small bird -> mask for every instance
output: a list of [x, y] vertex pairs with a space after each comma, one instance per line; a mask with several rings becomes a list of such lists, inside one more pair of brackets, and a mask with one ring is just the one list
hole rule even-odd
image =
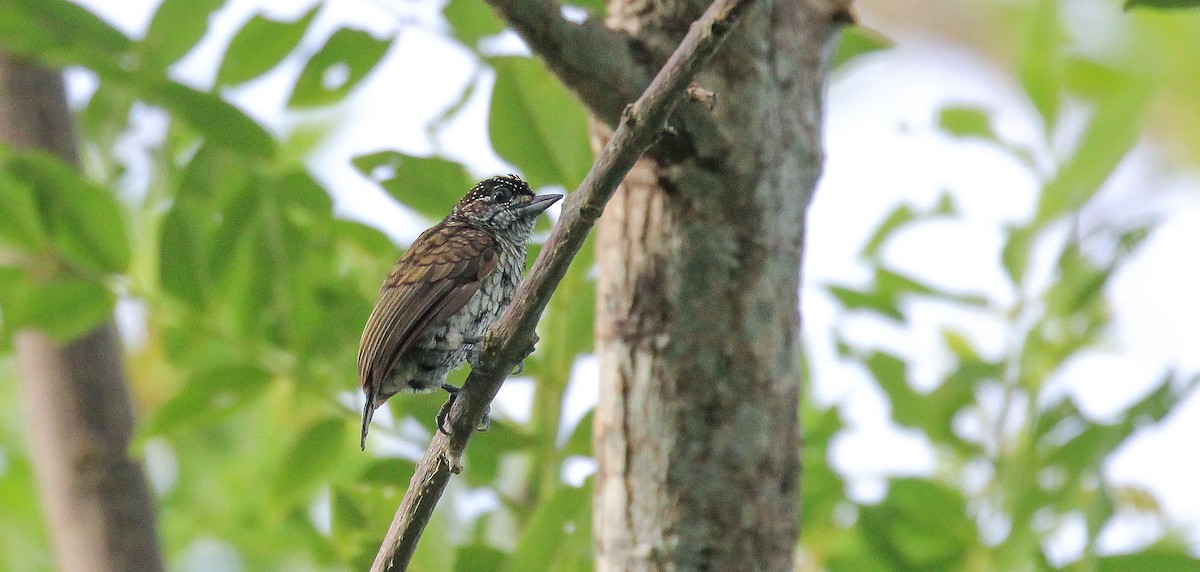
[[[423, 232], [392, 268], [381, 288], [378, 301], [368, 318], [360, 343], [358, 366], [359, 381], [366, 395], [362, 421], [361, 447], [365, 450], [365, 441], [374, 411], [397, 392], [427, 392], [441, 388], [449, 393], [449, 399], [438, 414], [437, 423], [439, 431], [459, 389], [445, 381], [448, 373], [468, 359], [474, 365], [482, 335], [505, 310], [522, 279], [526, 249], [536, 217], [563, 196], [555, 194], [535, 196], [526, 182], [512, 174], [482, 180], [457, 203], [445, 220]], [[486, 427], [486, 415], [480, 427]]]

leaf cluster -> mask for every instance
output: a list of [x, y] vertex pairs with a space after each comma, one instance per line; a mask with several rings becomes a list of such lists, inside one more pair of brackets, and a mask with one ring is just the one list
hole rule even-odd
[[[1108, 420], [1091, 418], [1057, 382], [1060, 374], [1075, 360], [1110, 347], [1111, 310], [1105, 293], [1124, 264], [1153, 230], [1154, 218], [1109, 219], [1081, 229], [1080, 216], [1139, 139], [1148, 112], [1151, 84], [1139, 71], [1074, 56], [1063, 42], [1057, 3], [1040, 1], [1029, 10], [1027, 53], [1017, 66], [1017, 78], [1042, 129], [1041, 149], [1065, 149], [1048, 169], [1035, 152], [999, 136], [987, 108], [948, 104], [937, 116], [944, 134], [968, 144], [982, 143], [1027, 169], [1041, 184], [1035, 209], [1028, 219], [1003, 228], [998, 260], [1012, 296], [1000, 301], [981, 293], [957, 291], [908, 273], [887, 256], [888, 248], [908, 232], [948, 221], [967, 221], [948, 192], [930, 207], [897, 206], [882, 221], [859, 253], [871, 276], [864, 284], [825, 286], [847, 320], [868, 317], [885, 329], [912, 329], [914, 314], [935, 307], [968, 313], [1007, 332], [1004, 348], [999, 354], [981, 348], [970, 333], [944, 325], [936, 352], [949, 357], [949, 365], [931, 389], [916, 389], [910, 365], [925, 356], [907, 355], [861, 342], [838, 327], [834, 333], [839, 360], [859, 366], [886, 396], [893, 425], [925, 442], [933, 450], [937, 465], [931, 477], [892, 477], [880, 502], [855, 501], [847, 492], [847, 481], [830, 467], [828, 443], [845, 425], [838, 410], [807, 404], [803, 415], [806, 433], [801, 551], [820, 568], [831, 570], [1009, 570], [1026, 569], [1121, 570], [1197, 570], [1200, 566], [1152, 493], [1109, 481], [1104, 462], [1141, 429], [1164, 420], [1200, 383], [1196, 374], [1165, 370], [1151, 389]], [[1164, 523], [1165, 533], [1155, 542], [1130, 554], [1108, 555], [1098, 541], [1106, 526], [1134, 514]], [[1052, 542], [1067, 529], [1082, 536], [1082, 549], [1065, 562], [1051, 560]], [[1068, 104], [1088, 110], [1078, 135], [1063, 128]]]
[[[207, 23], [225, 3], [165, 0], [141, 39], [130, 38], [93, 14], [64, 0], [6, 2], [0, 9], [2, 49], [53, 66], [81, 66], [95, 76], [99, 86], [78, 114], [84, 165], [80, 168], [43, 153], [0, 149], [0, 292], [6, 348], [13, 331], [32, 326], [66, 341], [110, 317], [121, 299], [139, 323], [127, 358], [139, 424], [133, 454], [144, 458], [157, 493], [164, 541], [171, 563], [206, 565], [200, 546], [222, 545], [249, 569], [307, 566], [366, 568], [373, 557], [440, 404], [436, 396], [392, 400], [391, 421], [376, 429], [380, 449], [358, 452], [355, 359], [359, 334], [382, 278], [401, 251], [376, 229], [334, 215], [332, 191], [300, 161], [314, 142], [305, 129], [276, 133], [228, 101], [228, 89], [254, 81], [291, 59], [303, 62], [286, 101], [289, 114], [336, 107], [373, 72], [394, 42], [351, 27], [338, 28], [323, 39], [312, 37], [320, 5], [289, 20], [254, 14], [229, 40], [209, 89], [179, 82], [169, 71], [207, 35]], [[587, 253], [570, 273], [549, 308], [540, 347], [523, 374], [534, 383], [532, 418], [525, 421], [502, 419], [465, 461], [471, 468], [459, 495], [481, 486], [494, 491], [495, 502], [481, 514], [442, 513], [426, 533], [430, 538], [413, 568], [432, 570], [528, 569], [528, 563], [556, 563], [559, 569], [590, 569], [590, 485], [569, 486], [560, 478], [566, 463], [590, 451], [590, 420], [563, 427], [561, 407], [576, 356], [591, 349], [594, 290]], [[488, 55], [473, 46], [480, 68], [496, 75], [489, 135], [498, 153], [537, 186], [577, 186], [591, 162], [584, 111], [535, 59]], [[354, 158], [353, 166], [407, 207], [429, 219], [441, 218], [476, 178], [459, 162], [385, 149]], [[0, 568], [39, 569], [51, 566], [26, 455], [19, 446], [22, 424], [11, 423], [0, 433], [5, 462], [0, 478], [6, 545]], [[139, 166], [115, 151], [149, 110], [166, 121], [162, 141], [145, 147], [146, 181], [135, 187], [127, 175]], [[485, 22], [494, 17], [481, 6], [453, 3], [445, 9], [455, 37], [471, 31], [458, 17]], [[431, 136], [462, 107], [452, 106], [431, 124]], [[0, 377], [12, 379], [7, 357], [0, 359]], [[477, 73], [463, 100], [485, 79]], [[8, 398], [13, 384], [0, 384]]]

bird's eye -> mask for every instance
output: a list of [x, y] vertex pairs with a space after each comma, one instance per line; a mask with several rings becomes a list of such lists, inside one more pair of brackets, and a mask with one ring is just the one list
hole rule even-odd
[[495, 193], [494, 198], [497, 203], [503, 204], [507, 203], [511, 200], [512, 196], [511, 190], [506, 187], [499, 187]]

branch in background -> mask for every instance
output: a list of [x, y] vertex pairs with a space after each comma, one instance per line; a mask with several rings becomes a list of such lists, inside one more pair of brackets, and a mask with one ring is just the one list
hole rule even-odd
[[[635, 55], [630, 39], [619, 32], [608, 29], [597, 18], [590, 18], [581, 23], [575, 23], [563, 18], [562, 7], [557, 0], [486, 0], [493, 10], [514, 29], [530, 48], [597, 118], [610, 127], [617, 125], [626, 105], [645, 89], [652, 78], [644, 60], [652, 54]], [[690, 106], [679, 110], [672, 120], [672, 133], [687, 140], [681, 146], [678, 140], [672, 148], [685, 149], [705, 160], [719, 160], [724, 156], [727, 145], [708, 110]]]
[[[58, 569], [71, 572], [104, 570], [147, 571], [164, 569], [156, 533], [153, 499], [140, 466], [127, 453], [133, 422], [119, 339], [112, 319], [77, 339], [61, 345], [38, 331], [22, 331], [15, 334], [14, 346], [28, 422], [31, 455], [48, 530], [55, 546]], [[60, 73], [0, 54], [0, 140], [16, 147], [45, 149], [74, 164], [77, 158], [75, 135]]]
[[406, 569], [423, 531], [452, 474], [461, 471], [460, 460], [477, 423], [513, 367], [526, 356], [539, 319], [553, 293], [615, 189], [639, 157], [656, 140], [694, 75], [709, 59], [738, 19], [755, 0], [716, 0], [696, 23], [640, 98], [622, 112], [619, 125], [577, 191], [567, 198], [561, 217], [503, 317], [491, 328], [483, 343], [481, 353], [450, 413], [451, 435], [436, 433], [418, 466], [373, 565], [372, 572]]
[[492, 9], [517, 32], [530, 48], [567, 87], [574, 92], [593, 114], [609, 125], [616, 125], [620, 119], [621, 110], [638, 95], [651, 79], [649, 72], [635, 62], [629, 41], [623, 35], [608, 29], [597, 18], [590, 18], [579, 24], [563, 18], [562, 8], [557, 0], [486, 0]]

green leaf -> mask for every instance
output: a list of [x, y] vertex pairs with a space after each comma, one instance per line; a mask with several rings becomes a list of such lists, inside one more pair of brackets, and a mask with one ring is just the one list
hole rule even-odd
[[453, 571], [458, 572], [498, 572], [504, 569], [509, 557], [505, 552], [485, 544], [476, 543], [459, 547], [456, 551], [456, 556]]
[[1112, 94], [1115, 89], [1119, 89], [1127, 83], [1128, 77], [1126, 73], [1119, 69], [1107, 64], [1080, 57], [1073, 57], [1066, 60], [1064, 71], [1064, 87], [1072, 93], [1090, 100], [1100, 100]]
[[296, 498], [307, 493], [326, 477], [332, 468], [337, 466], [342, 452], [350, 450], [345, 421], [340, 416], [320, 421], [309, 426], [286, 455], [279, 469], [274, 488], [275, 498]]
[[525, 433], [518, 431], [513, 425], [506, 423], [493, 423], [491, 428], [488, 432], [488, 447], [471, 449], [468, 453], [468, 457], [465, 463], [469, 468], [463, 475], [468, 483], [473, 486], [487, 486], [493, 484], [499, 473], [501, 459], [506, 455], [520, 451], [529, 447], [534, 441], [532, 437]]
[[562, 448], [562, 456], [592, 456], [592, 433], [594, 422], [594, 415], [595, 411], [594, 408], [586, 413], [578, 422], [568, 437]]
[[[22, 269], [4, 265], [0, 265], [0, 297], [6, 296], [12, 289], [22, 287], [22, 285], [28, 282], [28, 273]], [[2, 311], [0, 311], [0, 318], [4, 317]]]
[[845, 425], [836, 407], [822, 408], [814, 404], [814, 400], [807, 394], [802, 401], [800, 417], [805, 444], [802, 450], [801, 473], [801, 503], [800, 518], [801, 530], [811, 531], [831, 526], [834, 520], [833, 515], [838, 505], [846, 501], [845, 486], [840, 475], [829, 466], [829, 444], [837, 433], [843, 430]]
[[143, 66], [151, 66], [157, 71], [163, 71], [172, 63], [180, 59], [192, 49], [206, 33], [209, 20], [213, 12], [224, 5], [224, 0], [163, 0], [156, 11], [143, 39], [139, 43], [139, 51], [143, 57]]
[[426, 133], [431, 140], [437, 140], [439, 134], [449, 122], [460, 114], [473, 99], [481, 84], [482, 68], [477, 68], [473, 73], [463, 89], [455, 99], [437, 115], [428, 121], [426, 125]]
[[243, 26], [231, 40], [223, 58], [216, 79], [217, 85], [235, 85], [248, 81], [261, 75], [273, 68], [295, 49], [301, 40], [320, 8], [318, 4], [294, 21], [284, 22], [269, 19], [261, 15], [256, 15]]
[[[331, 230], [344, 244], [372, 257], [394, 256], [396, 252], [396, 246], [381, 232], [375, 228], [358, 222], [334, 219]], [[378, 284], [372, 289], [372, 293], [376, 292]]]
[[[215, 144], [204, 144], [197, 151], [180, 176], [175, 198], [162, 223], [159, 252], [159, 266], [161, 283], [165, 292], [199, 309], [217, 293], [218, 286], [229, 286], [225, 280], [238, 245], [246, 234], [257, 234], [256, 227], [248, 227], [249, 219], [260, 215], [258, 204], [251, 199], [262, 196], [266, 187], [257, 171], [247, 166], [247, 158]], [[229, 296], [221, 296], [219, 300], [230, 301]]]
[[880, 388], [887, 394], [892, 409], [893, 417], [900, 425], [912, 426], [912, 415], [923, 415], [922, 396], [915, 391], [909, 386], [907, 364], [898, 356], [881, 352], [871, 352], [868, 357], [864, 360], [864, 364], [878, 383]]
[[[0, 569], [13, 571], [20, 570], [43, 570], [52, 568], [49, 544], [46, 535], [42, 504], [36, 492], [41, 484], [33, 469], [31, 460], [19, 444], [20, 431], [9, 431], [3, 432], [5, 452], [3, 473], [0, 479], [0, 506], [4, 507], [4, 534], [0, 534]], [[1, 396], [11, 403], [19, 402], [14, 393], [6, 393]], [[6, 386], [13, 388], [19, 384], [8, 382]], [[14, 418], [19, 417], [14, 411], [7, 417]]]
[[169, 82], [154, 86], [148, 90], [148, 96], [175, 116], [183, 120], [211, 143], [223, 146], [240, 154], [253, 158], [268, 158], [274, 155], [276, 147], [275, 139], [260, 125], [235, 106], [212, 93], [199, 91], [179, 83]]
[[828, 572], [896, 571], [901, 572], [902, 569], [892, 566], [875, 553], [871, 549], [858, 535], [853, 537], [843, 545], [838, 547], [830, 554], [826, 563]]
[[883, 34], [875, 30], [862, 26], [854, 26], [843, 29], [832, 62], [832, 69], [839, 69], [851, 61], [861, 56], [893, 47], [894, 42]]
[[373, 462], [364, 469], [359, 477], [360, 482], [384, 486], [403, 488], [407, 487], [415, 471], [416, 466], [414, 462], [406, 459], [396, 458], [382, 458]]
[[1018, 66], [1018, 77], [1026, 93], [1043, 119], [1045, 128], [1048, 134], [1055, 124], [1061, 103], [1063, 57], [1059, 15], [1059, 3], [1054, 0], [1040, 0], [1031, 12], [1025, 49]]
[[903, 321], [904, 317], [896, 304], [896, 300], [879, 291], [865, 291], [839, 286], [827, 286], [827, 291], [847, 309], [871, 311], [885, 317], [898, 321]]
[[111, 316], [116, 298], [104, 285], [94, 281], [74, 276], [58, 276], [43, 280], [32, 280], [23, 274], [10, 271], [4, 273], [3, 286], [0, 290], [0, 303], [3, 307], [5, 327], [9, 332], [27, 328], [40, 330], [60, 342], [68, 342], [90, 331]]
[[1150, 223], [1136, 225], [1131, 228], [1122, 231], [1117, 238], [1117, 248], [1115, 256], [1115, 261], [1122, 261], [1135, 251], [1150, 235], [1155, 226], [1157, 221]]
[[[572, 365], [576, 356], [589, 352], [593, 349], [594, 341], [596, 286], [595, 281], [588, 276], [591, 269], [586, 256], [579, 256], [573, 262], [566, 276], [554, 293], [550, 302], [550, 314], [546, 319], [549, 324], [553, 324], [553, 330], [548, 329], [547, 336], [555, 335], [559, 337], [557, 351], [561, 353], [561, 366], [556, 370], [549, 372], [554, 376], [560, 376], [563, 383], [570, 377]], [[590, 245], [585, 245], [584, 249], [590, 252]]]
[[537, 59], [517, 57], [502, 57], [489, 60], [497, 73], [489, 115], [489, 131], [493, 145], [501, 157], [519, 167], [533, 188], [557, 184], [569, 189], [576, 188], [591, 166], [593, 155], [587, 137], [587, 118], [582, 106]]
[[[237, 333], [249, 339], [261, 340], [265, 331], [278, 324], [281, 318], [280, 309], [289, 305], [284, 298], [288, 295], [285, 286], [294, 270], [286, 251], [281, 251], [278, 237], [272, 237], [270, 221], [273, 215], [266, 210], [273, 208], [259, 194], [249, 191], [239, 196], [229, 213], [249, 213], [223, 226], [219, 237], [228, 237], [228, 243], [215, 236], [213, 244], [229, 244], [228, 250], [214, 249], [209, 252], [214, 268], [223, 267], [224, 271], [219, 274], [219, 287], [222, 293], [221, 299]], [[224, 264], [218, 263], [223, 253], [225, 258]]]
[[1065, 247], [1059, 257], [1057, 266], [1058, 277], [1045, 292], [1043, 296], [1048, 312], [1051, 316], [1071, 316], [1081, 311], [1091, 303], [1101, 301], [1102, 290], [1108, 282], [1113, 272], [1113, 268], [1098, 268], [1086, 258], [1076, 245], [1070, 244]]
[[[408, 569], [414, 572], [451, 572], [455, 553], [447, 547], [454, 546], [449, 538], [450, 526], [447, 522], [448, 518], [443, 515], [443, 511], [434, 511], [428, 524], [422, 534]], [[377, 549], [379, 542], [375, 538], [371, 550]], [[379, 532], [385, 532], [386, 527]]]
[[388, 193], [403, 204], [430, 218], [440, 219], [447, 215], [453, 206], [475, 184], [461, 164], [446, 159], [435, 157], [423, 158], [409, 155], [396, 151], [381, 151], [375, 153], [354, 157], [351, 162], [364, 176], [380, 183]]
[[163, 218], [160, 237], [159, 258], [160, 283], [165, 293], [185, 301], [197, 308], [201, 307], [209, 289], [207, 282], [207, 265], [204, 253], [205, 237], [201, 228], [196, 219], [198, 214], [187, 208], [185, 203], [177, 201]]
[[939, 113], [939, 128], [956, 137], [976, 137], [985, 139], [989, 141], [1000, 141], [992, 127], [990, 115], [987, 111], [981, 108], [972, 106], [948, 106], [941, 109]]
[[974, 402], [974, 392], [980, 382], [998, 376], [1001, 368], [994, 364], [973, 361], [960, 364], [937, 388], [927, 393], [918, 392], [910, 386], [907, 365], [900, 357], [882, 352], [871, 352], [863, 362], [889, 399], [892, 417], [898, 425], [922, 431], [935, 445], [944, 445], [959, 450], [971, 449], [953, 430], [953, 419], [958, 412]]
[[936, 216], [952, 216], [957, 215], [959, 211], [952, 194], [944, 190], [939, 197], [938, 201], [931, 213]]
[[343, 28], [336, 31], [319, 51], [310, 58], [298, 79], [289, 98], [288, 106], [296, 108], [315, 107], [334, 104], [343, 99], [376, 65], [388, 51], [390, 41], [377, 39], [365, 31]]
[[548, 499], [538, 504], [521, 535], [507, 569], [512, 571], [573, 569], [565, 565], [587, 558], [591, 551], [590, 516], [592, 486], [590, 479], [580, 488], [563, 485]]
[[876, 275], [876, 291], [894, 300], [898, 300], [901, 296], [910, 295], [922, 296], [951, 301], [973, 306], [986, 307], [987, 303], [986, 297], [980, 295], [960, 294], [941, 290], [910, 277], [885, 267], [880, 266], [875, 269]]
[[1045, 223], [1079, 208], [1096, 193], [1137, 141], [1150, 94], [1149, 87], [1130, 77], [1124, 87], [1097, 103], [1097, 107], [1073, 154], [1060, 168], [1054, 179], [1047, 184], [1040, 196], [1036, 218], [1038, 223]]
[[1136, 8], [1171, 9], [1179, 9], [1200, 7], [1200, 0], [1127, 0], [1124, 6], [1125, 11]]
[[1112, 424], [1095, 423], [1080, 413], [1070, 400], [1063, 400], [1044, 415], [1049, 418], [1044, 422], [1039, 421], [1039, 446], [1043, 449], [1044, 465], [1058, 465], [1064, 469], [1072, 479], [1085, 472], [1099, 470], [1106, 456], [1127, 441], [1138, 429], [1159, 422], [1169, 414], [1177, 403], [1195, 387], [1197, 377], [1180, 384], [1174, 374], [1166, 374], [1156, 388], [1121, 413], [1120, 421]]
[[129, 38], [85, 8], [64, 0], [8, 0], [0, 3], [0, 46], [13, 55], [46, 63], [53, 66], [76, 64], [91, 68], [103, 77], [126, 79], [129, 75], [128, 65], [131, 59], [123, 57], [132, 51], [133, 43]]
[[169, 433], [178, 429], [210, 425], [253, 401], [269, 387], [271, 375], [259, 365], [236, 363], [206, 368], [192, 375], [177, 394], [155, 410], [141, 433], [147, 436]]
[[344, 532], [352, 536], [354, 532], [363, 529], [368, 523], [368, 518], [352, 497], [344, 491], [335, 487], [331, 492], [330, 502], [331, 506], [331, 528], [335, 537], [339, 537]]
[[936, 295], [942, 297], [950, 296], [920, 281], [883, 267], [877, 267], [876, 272], [876, 291], [894, 298], [903, 295], [910, 294], [926, 296]]
[[[101, 84], [88, 100], [85, 106], [75, 114], [76, 124], [80, 129], [80, 139], [103, 149], [110, 149], [116, 146], [116, 141], [126, 133], [127, 121], [137, 97], [131, 85], [109, 81]], [[112, 180], [119, 176], [122, 166], [111, 164], [110, 172], [103, 175], [107, 180]]]
[[967, 548], [978, 543], [975, 524], [967, 514], [965, 501], [960, 492], [932, 481], [910, 478], [892, 480], [887, 498], [878, 505], [861, 507], [860, 515], [863, 537], [881, 559], [890, 562], [896, 570], [962, 570]]
[[329, 193], [304, 167], [280, 174], [275, 182], [271, 185], [274, 189], [274, 195], [284, 207], [302, 210], [308, 215], [332, 222], [333, 218], [333, 203]]
[[17, 179], [4, 172], [0, 172], [0, 235], [0, 242], [5, 242], [28, 251], [37, 251], [44, 247], [48, 239], [41, 218], [33, 189], [23, 181]]
[[893, 411], [898, 423], [922, 430], [935, 446], [948, 446], [968, 458], [979, 453], [977, 444], [964, 441], [954, 429], [954, 420], [960, 411], [975, 403], [976, 392], [983, 384], [999, 380], [1003, 372], [1003, 366], [992, 362], [973, 360], [965, 360], [950, 372], [935, 389], [924, 397], [923, 403], [916, 410], [899, 412]]
[[473, 0], [450, 0], [443, 9], [443, 14], [450, 25], [454, 37], [470, 49], [475, 50], [480, 39], [498, 34], [505, 29], [505, 23], [498, 18], [487, 4]]
[[941, 333], [943, 342], [947, 348], [961, 361], [979, 361], [981, 358], [965, 334], [955, 329], [947, 328], [942, 328]]
[[906, 204], [902, 204], [895, 207], [880, 224], [864, 246], [860, 256], [867, 260], [878, 260], [879, 252], [885, 242], [899, 229], [918, 218], [917, 214], [912, 207]]
[[49, 225], [50, 235], [59, 252], [67, 259], [86, 268], [105, 273], [122, 272], [128, 264], [130, 253], [124, 226], [121, 206], [109, 190], [90, 181], [76, 170], [53, 155], [38, 150], [11, 154], [0, 153], [0, 167], [34, 192], [43, 220]]
[[1136, 553], [1105, 556], [1097, 559], [1096, 572], [1164, 571], [1177, 572], [1200, 572], [1200, 560], [1183, 550], [1171, 551], [1156, 547], [1152, 547]]
[[1020, 285], [1028, 266], [1031, 248], [1036, 234], [1035, 229], [1025, 226], [1011, 226], [1006, 229], [1006, 237], [1001, 254], [1001, 262], [1011, 282], [1015, 285]]

